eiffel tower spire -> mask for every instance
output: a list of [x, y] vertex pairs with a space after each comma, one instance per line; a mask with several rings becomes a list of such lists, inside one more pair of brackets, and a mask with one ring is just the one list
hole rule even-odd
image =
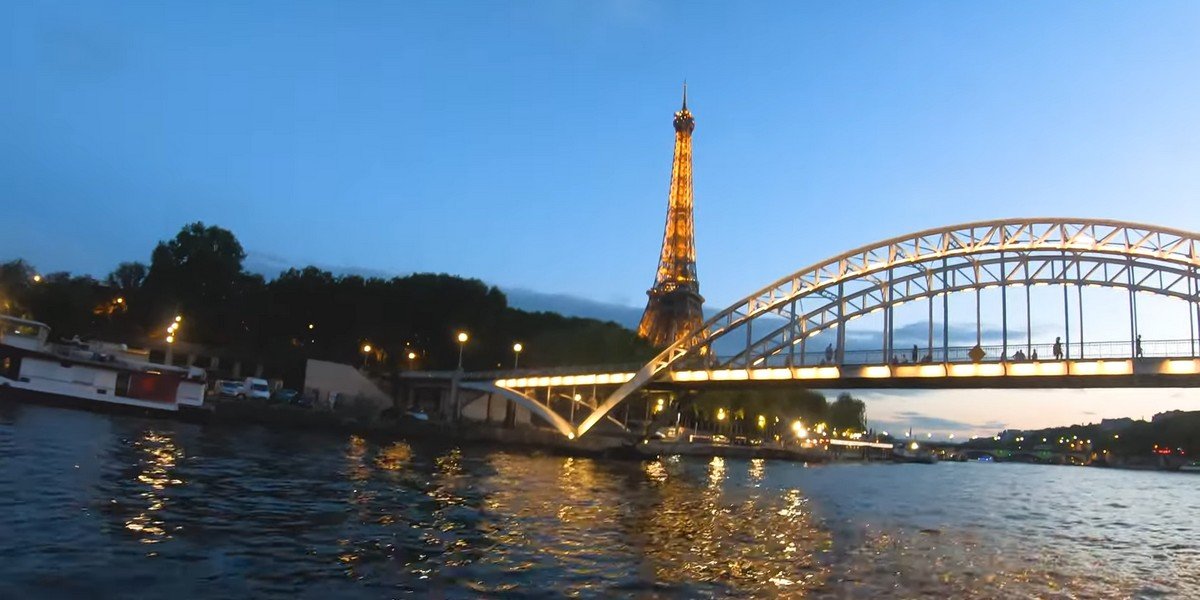
[[647, 292], [649, 298], [639, 326], [638, 334], [658, 347], [669, 345], [700, 327], [703, 321], [702, 303], [696, 271], [693, 217], [692, 154], [692, 134], [695, 127], [694, 119], [688, 108], [685, 82], [682, 108], [674, 114], [675, 145], [664, 237], [654, 286]]

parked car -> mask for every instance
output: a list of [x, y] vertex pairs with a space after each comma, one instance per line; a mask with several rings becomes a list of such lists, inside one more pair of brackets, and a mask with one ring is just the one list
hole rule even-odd
[[238, 396], [241, 390], [241, 382], [230, 380], [220, 380], [214, 383], [214, 391], [218, 396], [232, 398]]
[[272, 403], [291, 404], [295, 404], [295, 400], [300, 396], [299, 392], [292, 389], [282, 388], [271, 394], [270, 401]]

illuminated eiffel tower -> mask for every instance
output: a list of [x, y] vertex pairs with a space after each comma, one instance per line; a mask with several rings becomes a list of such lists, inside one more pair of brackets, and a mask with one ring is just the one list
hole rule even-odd
[[675, 144], [668, 208], [663, 242], [654, 286], [647, 292], [649, 299], [638, 329], [638, 334], [657, 347], [667, 346], [699, 328], [703, 322], [702, 303], [696, 271], [693, 217], [692, 153], [692, 133], [695, 126], [693, 117], [687, 107], [685, 83], [682, 109], [674, 114]]

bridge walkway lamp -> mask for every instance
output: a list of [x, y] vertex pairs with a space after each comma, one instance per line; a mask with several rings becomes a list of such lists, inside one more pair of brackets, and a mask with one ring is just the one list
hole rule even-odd
[[457, 422], [461, 420], [461, 405], [459, 395], [459, 380], [463, 372], [463, 356], [465, 345], [469, 339], [468, 332], [461, 331], [456, 334], [456, 338], [459, 348], [457, 368], [451, 381], [451, 403], [453, 420]]
[[514, 354], [514, 363], [513, 369], [516, 370], [518, 369], [520, 353], [523, 351], [523, 344], [519, 342], [515, 342], [512, 347]]
[[176, 315], [168, 327], [165, 339], [167, 346], [164, 359], [164, 364], [170, 365], [173, 361], [173, 344], [175, 343], [182, 320], [182, 315]]
[[469, 335], [464, 331], [462, 331], [457, 333], [456, 337], [459, 347], [457, 370], [462, 372], [463, 368], [463, 354], [465, 345], [469, 339]]

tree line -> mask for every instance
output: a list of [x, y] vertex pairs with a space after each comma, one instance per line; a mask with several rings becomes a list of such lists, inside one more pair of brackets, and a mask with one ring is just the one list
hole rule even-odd
[[122, 262], [103, 278], [59, 272], [39, 274], [31, 264], [19, 259], [0, 264], [0, 312], [46, 322], [57, 336], [103, 339], [145, 346], [162, 342], [176, 314], [182, 317], [176, 340], [214, 346], [252, 356], [315, 358], [387, 368], [452, 369], [458, 362], [457, 331], [469, 333], [463, 356], [464, 368], [475, 370], [512, 367], [514, 342], [522, 342], [521, 365], [533, 367], [634, 362], [649, 359], [655, 352], [633, 332], [613, 322], [513, 309], [501, 290], [477, 280], [443, 274], [421, 273], [387, 279], [335, 274], [312, 266], [290, 269], [270, 280], [244, 269], [245, 250], [230, 230], [198, 222], [185, 225], [174, 238], [157, 243], [148, 263]]

